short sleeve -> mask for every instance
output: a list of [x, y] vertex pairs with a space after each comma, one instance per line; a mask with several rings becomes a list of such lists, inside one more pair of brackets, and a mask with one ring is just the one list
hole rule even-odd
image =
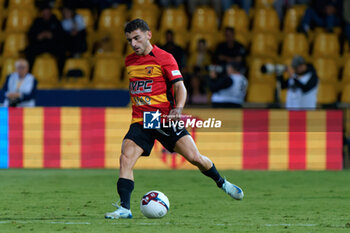
[[164, 72], [167, 80], [171, 82], [172, 84], [178, 81], [182, 81], [183, 79], [182, 75], [174, 58], [170, 53], [169, 55], [165, 60], [166, 62], [162, 66]]

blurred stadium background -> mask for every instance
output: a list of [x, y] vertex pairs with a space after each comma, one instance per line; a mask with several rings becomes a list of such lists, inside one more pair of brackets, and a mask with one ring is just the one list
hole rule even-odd
[[[197, 41], [203, 38], [207, 41], [210, 51], [214, 52], [216, 45], [224, 40], [224, 27], [234, 27], [236, 40], [243, 44], [248, 52], [246, 57], [247, 75], [249, 82], [244, 110], [220, 110], [216, 113], [236, 126], [224, 132], [197, 132], [197, 141], [203, 153], [219, 154], [212, 150], [218, 142], [222, 145], [221, 162], [223, 169], [294, 169], [290, 161], [303, 164], [295, 165], [297, 169], [340, 169], [348, 164], [350, 124], [348, 107], [350, 103], [350, 51], [341, 27], [335, 27], [331, 33], [322, 28], [315, 28], [306, 34], [298, 31], [298, 26], [308, 5], [295, 5], [287, 9], [281, 21], [273, 5], [273, 0], [255, 0], [248, 13], [235, 5], [224, 11], [218, 13], [211, 6], [198, 6], [191, 15], [185, 4], [174, 7], [161, 7], [157, 0], [133, 0], [105, 9], [77, 8], [76, 12], [83, 16], [86, 25], [88, 49], [78, 58], [66, 58], [61, 78], [55, 58], [49, 54], [43, 54], [36, 57], [32, 71], [39, 82], [36, 99], [38, 107], [33, 109], [1, 109], [2, 135], [2, 167], [116, 167], [118, 164], [115, 156], [119, 149], [121, 139], [128, 126], [129, 112], [128, 82], [123, 66], [124, 57], [132, 52], [124, 38], [123, 27], [128, 20], [140, 17], [148, 22], [153, 32], [152, 43], [165, 44], [165, 32], [170, 28], [175, 34], [175, 43], [182, 47], [188, 58], [196, 56]], [[276, 74], [263, 74], [259, 68], [265, 63], [277, 63], [288, 64], [295, 54], [301, 54], [316, 68], [320, 81], [318, 96], [318, 110], [314, 111], [289, 112], [283, 109], [286, 91], [281, 91], [279, 99], [276, 93]], [[39, 11], [34, 0], [0, 0], [1, 85], [9, 73], [13, 72], [15, 60], [23, 56], [23, 52], [28, 44], [27, 35], [28, 30]], [[196, 117], [208, 116], [211, 111], [209, 105], [204, 105], [204, 109], [186, 109]], [[60, 20], [63, 0], [51, 1], [54, 13]], [[73, 69], [81, 69], [84, 76], [78, 79], [67, 77], [68, 71]], [[108, 49], [94, 49], [100, 42], [107, 39], [111, 43]], [[184, 73], [190, 73], [190, 58], [183, 69]], [[93, 109], [80, 107], [126, 107], [126, 109], [100, 108]], [[167, 163], [160, 147], [154, 151]], [[292, 135], [301, 132], [302, 142], [296, 141], [299, 137]], [[176, 156], [170, 167], [175, 168]], [[328, 161], [337, 161], [335, 165], [329, 165]], [[151, 159], [148, 163], [152, 165], [157, 164]], [[261, 111], [248, 110], [260, 107]], [[249, 150], [253, 144], [255, 152]], [[254, 132], [255, 136], [245, 137]], [[256, 165], [246, 165], [247, 161]], [[207, 143], [214, 138], [212, 145]], [[231, 136], [222, 136], [230, 132]], [[270, 109], [278, 107], [282, 110]], [[91, 161], [83, 162], [91, 157]], [[158, 164], [156, 168], [164, 168]], [[54, 106], [58, 108], [46, 108]]]

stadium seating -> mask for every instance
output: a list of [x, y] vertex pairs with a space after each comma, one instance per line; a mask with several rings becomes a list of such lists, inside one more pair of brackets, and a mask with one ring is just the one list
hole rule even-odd
[[217, 20], [218, 18], [214, 9], [206, 7], [200, 7], [195, 10], [195, 11], [192, 17], [191, 24], [191, 33], [197, 32], [204, 33], [213, 33], [213, 34], [217, 33], [218, 26], [217, 24]]
[[197, 48], [197, 46], [198, 40], [203, 39], [207, 40], [206, 41], [207, 46], [211, 51], [215, 51], [216, 46], [218, 42], [217, 39], [216, 35], [211, 34], [207, 33], [194, 33], [196, 34], [192, 34], [191, 37], [189, 48], [190, 53], [195, 52]]
[[236, 7], [233, 7], [225, 11], [222, 22], [221, 27], [220, 40], [224, 40], [224, 29], [227, 27], [233, 27], [235, 30], [235, 39], [246, 47], [248, 47], [250, 42], [250, 37], [251, 37], [249, 29], [249, 18], [245, 11], [241, 9]]
[[175, 43], [179, 45], [183, 48], [187, 48], [186, 47], [188, 40], [188, 18], [184, 9], [185, 8], [178, 7], [180, 8], [169, 8], [164, 10], [161, 17], [160, 21], [159, 40], [160, 44], [164, 44], [165, 42], [165, 34], [166, 30], [172, 30], [174, 33], [175, 39]]
[[98, 28], [99, 33], [107, 33], [105, 32], [116, 34], [120, 33], [119, 34], [123, 32], [124, 25], [126, 21], [126, 16], [127, 18], [126, 12], [122, 9], [124, 8], [119, 8], [115, 9], [107, 9], [103, 10], [99, 19]]
[[27, 44], [27, 37], [25, 33], [10, 33], [12, 34], [8, 34], [5, 40], [4, 45], [3, 56], [6, 57], [17, 57], [19, 56], [19, 52], [24, 50], [26, 48]]
[[241, 9], [236, 7], [232, 7], [224, 12], [223, 20], [222, 21], [222, 25], [221, 29], [224, 30], [226, 26], [227, 27], [233, 27], [235, 30], [235, 32], [246, 33], [248, 33], [249, 27], [249, 20], [248, 16], [245, 11]]
[[284, 37], [282, 45], [282, 57], [285, 58], [292, 57], [297, 54], [302, 56], [306, 59], [308, 57], [309, 47], [307, 39], [305, 35], [301, 33], [289, 33]]
[[52, 10], [52, 14], [55, 15], [58, 20], [62, 20], [62, 14], [61, 10], [57, 8], [53, 8]]
[[263, 83], [251, 83], [253, 84], [249, 84], [248, 88], [247, 101], [253, 103], [270, 103], [274, 102], [274, 87], [271, 86], [271, 85]]
[[[174, 43], [178, 45], [184, 49], [186, 49], [188, 44], [188, 40], [189, 34], [188, 36], [187, 32], [181, 33], [183, 32], [174, 32]], [[165, 32], [160, 31], [158, 35], [158, 42], [160, 45], [164, 45], [166, 43]]]
[[106, 51], [102, 49], [97, 50], [95, 54], [96, 57], [118, 57], [122, 55], [125, 47], [125, 41], [126, 41], [124, 37], [122, 38], [119, 37], [121, 36], [113, 35], [108, 38], [112, 41], [108, 43], [110, 43], [108, 46], [110, 50], [108, 51]]
[[[83, 88], [87, 87], [89, 83], [90, 73], [90, 65], [88, 60], [87, 59], [75, 58], [69, 58], [65, 63], [63, 71], [64, 80], [64, 84], [63, 84], [65, 88]], [[80, 77], [70, 77], [69, 72], [69, 71], [73, 71], [71, 70], [81, 70], [84, 76]]]
[[127, 56], [133, 53], [134, 52], [131, 46], [129, 44], [126, 46], [126, 50], [125, 55]]
[[318, 104], [332, 104], [336, 102], [337, 100], [337, 93], [335, 85], [327, 83], [324, 83], [320, 82], [318, 86], [318, 90], [317, 101]]
[[9, 7], [10, 9], [17, 8], [36, 9], [35, 8], [35, 0], [9, 0]]
[[6, 23], [6, 33], [15, 32], [25, 32], [28, 30], [32, 23], [33, 19], [33, 12], [25, 8], [20, 8], [22, 9], [16, 9], [10, 10]]
[[146, 10], [142, 8], [138, 8], [136, 9], [131, 9], [130, 19], [132, 20], [138, 18], [140, 18], [146, 21], [148, 25], [154, 33], [155, 30], [156, 31], [158, 24], [158, 19], [157, 14], [156, 14], [152, 11], [144, 11]]
[[[132, 8], [128, 10], [126, 5], [120, 5], [116, 8], [110, 8], [102, 11], [100, 17], [96, 19], [92, 9], [77, 9], [77, 13], [83, 16], [88, 32], [87, 38], [88, 46], [88, 51], [83, 55], [83, 59], [68, 59], [65, 65], [64, 72], [75, 66], [88, 70], [87, 78], [91, 75], [90, 62], [94, 63], [93, 79], [92, 83], [95, 88], [113, 88], [120, 87], [122, 82], [120, 79], [123, 63], [120, 59], [125, 49], [125, 56], [133, 52], [129, 45], [125, 48], [126, 42], [123, 31], [126, 21], [136, 18], [144, 18], [150, 26], [153, 33], [152, 43], [165, 44], [165, 32], [168, 28], [174, 31], [175, 42], [188, 52], [188, 57], [194, 57], [198, 39], [205, 38], [210, 51], [215, 51], [216, 44], [224, 39], [224, 27], [235, 27], [235, 39], [247, 47], [251, 45], [248, 59], [249, 81], [253, 88], [262, 85], [267, 85], [274, 90], [275, 84], [275, 74], [262, 74], [260, 70], [262, 63], [290, 63], [290, 59], [296, 54], [304, 56], [307, 61], [312, 61], [325, 88], [330, 90], [328, 84], [337, 90], [339, 66], [344, 60], [340, 56], [340, 48], [338, 38], [338, 30], [334, 33], [327, 33], [321, 28], [315, 28], [308, 36], [296, 32], [307, 5], [295, 5], [287, 10], [283, 23], [283, 35], [280, 30], [280, 21], [273, 5], [274, 0], [255, 0], [251, 22], [249, 17], [244, 10], [236, 6], [226, 10], [223, 14], [221, 22], [214, 9], [210, 7], [197, 7], [192, 16], [188, 16], [183, 5], [176, 8], [159, 8], [156, 0], [132, 0]], [[26, 34], [37, 12], [34, 8], [34, 0], [8, 0], [8, 9], [3, 9], [6, 0], [0, 0], [0, 25], [5, 20], [4, 32], [0, 32], [0, 44], [3, 40], [1, 63], [4, 63], [1, 74], [3, 77], [13, 66], [14, 58], [19, 56], [19, 51], [23, 50], [27, 44]], [[91, 54], [93, 45], [106, 36], [110, 37], [113, 45], [111, 51], [97, 50], [93, 58]], [[345, 59], [345, 63], [342, 75], [342, 84], [350, 83], [350, 61]], [[90, 85], [82, 84], [63, 83], [65, 88], [84, 88]], [[62, 7], [62, 0], [56, 0], [54, 12], [60, 19], [61, 13], [58, 7]], [[55, 78], [48, 78], [55, 81], [52, 86], [57, 86], [58, 74], [50, 71], [48, 75]], [[38, 64], [34, 71], [40, 75]], [[45, 81], [40, 87], [46, 86], [51, 87]], [[40, 56], [35, 63], [42, 63]], [[281, 52], [279, 56], [279, 42], [281, 42]], [[309, 46], [313, 48], [309, 56]], [[255, 98], [255, 94], [250, 94], [250, 98]], [[93, 30], [96, 24], [98, 33]], [[49, 57], [50, 63], [55, 59]]]
[[38, 81], [38, 88], [54, 88], [58, 87], [58, 69], [56, 60], [51, 56], [47, 54], [45, 54], [36, 58], [33, 67], [32, 72]]
[[248, 65], [249, 65], [249, 85], [253, 83], [259, 83], [268, 84], [271, 86], [275, 86], [276, 82], [275, 74], [265, 74], [261, 72], [261, 68], [263, 64], [273, 64], [275, 63], [273, 59], [264, 57], [258, 58], [259, 57], [256, 57], [252, 58]]
[[279, 34], [279, 28], [280, 24], [278, 16], [276, 11], [272, 8], [262, 8], [255, 10], [253, 21], [253, 33], [257, 33], [261, 32], [266, 33], [272, 33]]
[[67, 59], [64, 66], [64, 74], [67, 78], [67, 72], [70, 70], [76, 69], [80, 69], [83, 73], [84, 74], [83, 77], [85, 77], [89, 78], [90, 74], [90, 67], [89, 63], [87, 59], [79, 58], [69, 58], [71, 59]]
[[146, 11], [142, 8], [138, 8], [138, 9], [131, 10], [130, 19], [132, 20], [138, 18], [144, 19], [148, 24], [152, 32], [152, 41], [153, 43], [158, 42], [159, 38], [159, 35], [157, 30], [158, 22], [158, 16], [152, 11]]
[[275, 0], [256, 0], [254, 1], [255, 7], [255, 9], [261, 8], [265, 8], [272, 7], [274, 3]]
[[297, 31], [297, 27], [298, 27], [304, 14], [306, 7], [305, 5], [296, 5], [291, 8], [287, 10], [284, 20], [283, 31], [284, 33], [295, 32]]
[[341, 102], [346, 103], [350, 103], [350, 83], [348, 83], [344, 85], [343, 88], [341, 98]]
[[1, 34], [3, 23], [3, 18], [6, 14], [6, 9], [4, 7], [5, 0], [0, 0], [0, 42], [2, 39]]
[[259, 56], [262, 57], [276, 58], [277, 57], [278, 49], [278, 43], [276, 38], [274, 34], [261, 33], [257, 33], [252, 36], [251, 49], [251, 55], [255, 57]]
[[[194, 71], [194, 67], [199, 65], [198, 64], [197, 62], [198, 60], [198, 52], [192, 52], [188, 58], [187, 59], [187, 66], [190, 72], [192, 72]], [[200, 68], [206, 67], [212, 64], [211, 57], [212, 56], [205, 56], [200, 58], [201, 60], [202, 58], [201, 63], [203, 66]]]
[[54, 3], [54, 8], [61, 8], [63, 5], [63, 0], [55, 0]]
[[[138, 18], [144, 19], [148, 24], [152, 31], [154, 31], [157, 29], [158, 25], [158, 18], [160, 15], [160, 11], [157, 5], [153, 4], [148, 4], [146, 5], [135, 5], [130, 9], [129, 14], [131, 20]], [[144, 9], [146, 8], [147, 10]]]
[[338, 80], [338, 68], [335, 60], [331, 58], [317, 58], [313, 60], [313, 64], [317, 72], [317, 74], [319, 78], [322, 82], [327, 83], [337, 84]]
[[6, 58], [3, 62], [2, 68], [1, 71], [1, 81], [0, 79], [1, 87], [4, 82], [7, 76], [8, 75], [13, 72], [15, 71], [15, 66], [16, 58]]
[[339, 58], [340, 52], [340, 47], [337, 35], [333, 33], [320, 33], [316, 35], [316, 36], [313, 47], [313, 51], [312, 53], [313, 57], [331, 57], [336, 59]]
[[161, 12], [162, 8], [161, 10], [158, 5], [156, 3], [148, 1], [149, 2], [145, 1], [143, 2], [145, 3], [141, 3], [133, 4], [130, 10], [129, 11], [129, 15], [130, 17], [133, 12], [134, 11], [139, 10], [148, 11], [146, 12], [151, 12], [156, 18], [160, 17]]
[[97, 88], [108, 89], [118, 88], [120, 82], [121, 70], [121, 61], [113, 58], [97, 58], [96, 61], [94, 69], [93, 78], [93, 87]]
[[188, 18], [184, 9], [182, 8], [168, 8], [163, 11], [160, 22], [160, 31], [164, 32], [165, 31], [169, 29], [174, 31], [175, 32], [186, 32], [188, 27]]
[[350, 46], [348, 41], [346, 39], [343, 44], [343, 53], [344, 57], [350, 57]]
[[280, 103], [286, 103], [287, 89], [281, 89], [279, 92], [279, 99]]
[[76, 13], [82, 16], [84, 20], [84, 22], [86, 26], [87, 31], [88, 33], [93, 31], [94, 23], [95, 21], [93, 16], [90, 10], [88, 9], [78, 9], [77, 8]]
[[349, 57], [345, 60], [344, 67], [342, 75], [342, 80], [341, 78], [342, 84], [349, 83], [350, 83], [350, 57]]
[[155, 3], [155, 1], [153, 0], [132, 0], [132, 4], [135, 5], [143, 5], [141, 6], [151, 5]]
[[[248, 48], [250, 43], [250, 34], [246, 34], [238, 32], [236, 33], [235, 34], [235, 40], [242, 44], [245, 48]], [[223, 40], [222, 38], [219, 42]]]

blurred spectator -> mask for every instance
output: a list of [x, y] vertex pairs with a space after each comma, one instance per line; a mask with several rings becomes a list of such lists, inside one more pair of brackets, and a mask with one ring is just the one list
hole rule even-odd
[[344, 32], [346, 36], [348, 42], [349, 48], [350, 50], [350, 1], [348, 0], [344, 0], [343, 5], [344, 8], [343, 13], [344, 23], [345, 25]]
[[28, 73], [29, 69], [28, 62], [24, 59], [17, 60], [15, 65], [16, 71], [8, 75], [6, 79], [5, 83], [3, 87], [3, 92], [5, 96], [4, 106], [6, 107], [10, 106], [11, 107], [31, 107], [35, 106], [35, 96], [37, 85], [37, 81], [32, 74]]
[[300, 31], [307, 33], [313, 28], [318, 26], [325, 28], [329, 32], [333, 32], [333, 28], [341, 25], [341, 16], [343, 12], [342, 4], [342, 0], [313, 0], [311, 6], [307, 8], [301, 22], [301, 26]]
[[[123, 4], [127, 4], [128, 8], [130, 8], [132, 3], [132, 1], [128, 0], [88, 0], [91, 1], [92, 7], [88, 7], [91, 8], [97, 8], [98, 12], [100, 12], [105, 9], [108, 8], [115, 8], [119, 6], [117, 5]], [[75, 1], [80, 1], [85, 2], [85, 0], [73, 0]], [[80, 3], [77, 3], [78, 7], [80, 8], [82, 7], [79, 7]], [[68, 0], [66, 1], [70, 1], [72, 0]]]
[[[96, 0], [63, 0], [62, 5], [64, 6], [68, 6], [75, 9], [82, 8], [86, 8], [93, 9], [95, 5], [94, 5]], [[100, 2], [104, 2], [106, 0], [99, 0]]]
[[240, 64], [237, 62], [231, 62], [226, 65], [226, 74], [222, 75], [219, 75], [219, 70], [215, 67], [219, 66], [212, 66], [213, 68], [209, 68], [210, 81], [209, 84], [210, 89], [213, 93], [211, 99], [213, 108], [241, 108], [245, 98], [248, 82], [246, 78], [239, 72], [240, 68]]
[[61, 72], [63, 67], [65, 56], [63, 41], [63, 37], [64, 33], [62, 29], [60, 21], [52, 13], [52, 9], [48, 6], [44, 6], [41, 10], [40, 17], [36, 18], [33, 23], [29, 30], [28, 34], [29, 44], [26, 50], [26, 56], [29, 62], [29, 66], [32, 67], [36, 57], [37, 56], [43, 53], [49, 53], [55, 56], [57, 59], [60, 72]]
[[185, 2], [183, 1], [185, 0], [159, 0], [159, 3], [161, 7], [163, 7], [167, 8], [171, 6], [177, 7]]
[[96, 42], [94, 46], [94, 51], [95, 55], [96, 53], [100, 54], [113, 52], [114, 48], [112, 38], [110, 35], [106, 35]]
[[36, 7], [41, 8], [43, 6], [50, 6], [52, 9], [55, 5], [56, 0], [35, 0], [35, 3]]
[[283, 89], [287, 88], [286, 107], [288, 109], [296, 110], [303, 109], [315, 109], [317, 102], [318, 78], [315, 70], [311, 64], [307, 64], [304, 58], [298, 55], [293, 57], [291, 64], [291, 67], [288, 68], [289, 77], [287, 80], [283, 79], [283, 75], [278, 75], [277, 78], [281, 84], [281, 88]]
[[277, 12], [280, 20], [282, 23], [285, 14], [287, 10], [295, 5], [299, 4], [304, 5], [309, 5], [311, 1], [312, 0], [275, 0], [273, 5]]
[[85, 25], [83, 17], [75, 12], [72, 8], [64, 7], [62, 10], [62, 14], [63, 18], [61, 22], [62, 23], [62, 27], [65, 33], [64, 34], [65, 48], [69, 55], [73, 57], [78, 57], [84, 52], [87, 50], [86, 33], [86, 25]]
[[187, 100], [188, 104], [195, 105], [203, 105], [208, 104], [208, 96], [205, 88], [206, 86], [203, 80], [198, 72], [197, 72], [191, 77], [190, 82], [190, 84], [188, 90], [188, 96]]
[[162, 49], [172, 54], [174, 57], [180, 69], [184, 68], [185, 64], [185, 54], [183, 49], [174, 42], [174, 32], [171, 30], [167, 30], [165, 33], [166, 39], [166, 43], [162, 46], [160, 46]]
[[229, 27], [225, 27], [225, 41], [221, 43], [219, 43], [216, 49], [214, 56], [214, 62], [220, 64], [220, 65], [224, 65], [231, 62], [236, 62], [240, 63], [242, 71], [243, 71], [245, 65], [245, 61], [246, 51], [245, 47], [237, 41], [235, 39], [235, 33], [234, 28]]
[[219, 0], [190, 0], [192, 1], [187, 1], [188, 5], [188, 10], [191, 15], [193, 15], [194, 12], [197, 7], [205, 5], [211, 6], [216, 12], [219, 18], [221, 14], [221, 1]]
[[222, 7], [223, 11], [225, 11], [231, 7], [233, 5], [237, 5], [241, 8], [245, 10], [248, 15], [249, 13], [249, 11], [252, 6], [253, 2], [253, 0], [221, 0]]
[[212, 55], [210, 51], [207, 46], [206, 41], [205, 39], [199, 39], [197, 43], [196, 52], [192, 52], [190, 55], [188, 62], [190, 69], [193, 72], [195, 68], [199, 69], [200, 71], [204, 71], [207, 66], [211, 64], [211, 59]]

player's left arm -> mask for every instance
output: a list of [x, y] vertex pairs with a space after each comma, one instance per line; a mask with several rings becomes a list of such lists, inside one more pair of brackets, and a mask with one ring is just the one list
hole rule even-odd
[[183, 80], [183, 78], [176, 62], [176, 61], [172, 55], [169, 54], [162, 60], [166, 62], [164, 63], [162, 67], [164, 71], [165, 75], [167, 79], [172, 85], [173, 90], [174, 94], [176, 107], [170, 111], [168, 116], [167, 117], [168, 119], [175, 120], [179, 120], [186, 101], [187, 93]]
[[187, 91], [185, 87], [184, 83], [181, 79], [181, 81], [178, 81], [173, 84], [173, 88], [175, 97], [176, 107], [169, 112], [169, 114], [168, 119], [177, 120], [179, 120], [181, 116], [182, 111], [185, 105], [187, 96]]

